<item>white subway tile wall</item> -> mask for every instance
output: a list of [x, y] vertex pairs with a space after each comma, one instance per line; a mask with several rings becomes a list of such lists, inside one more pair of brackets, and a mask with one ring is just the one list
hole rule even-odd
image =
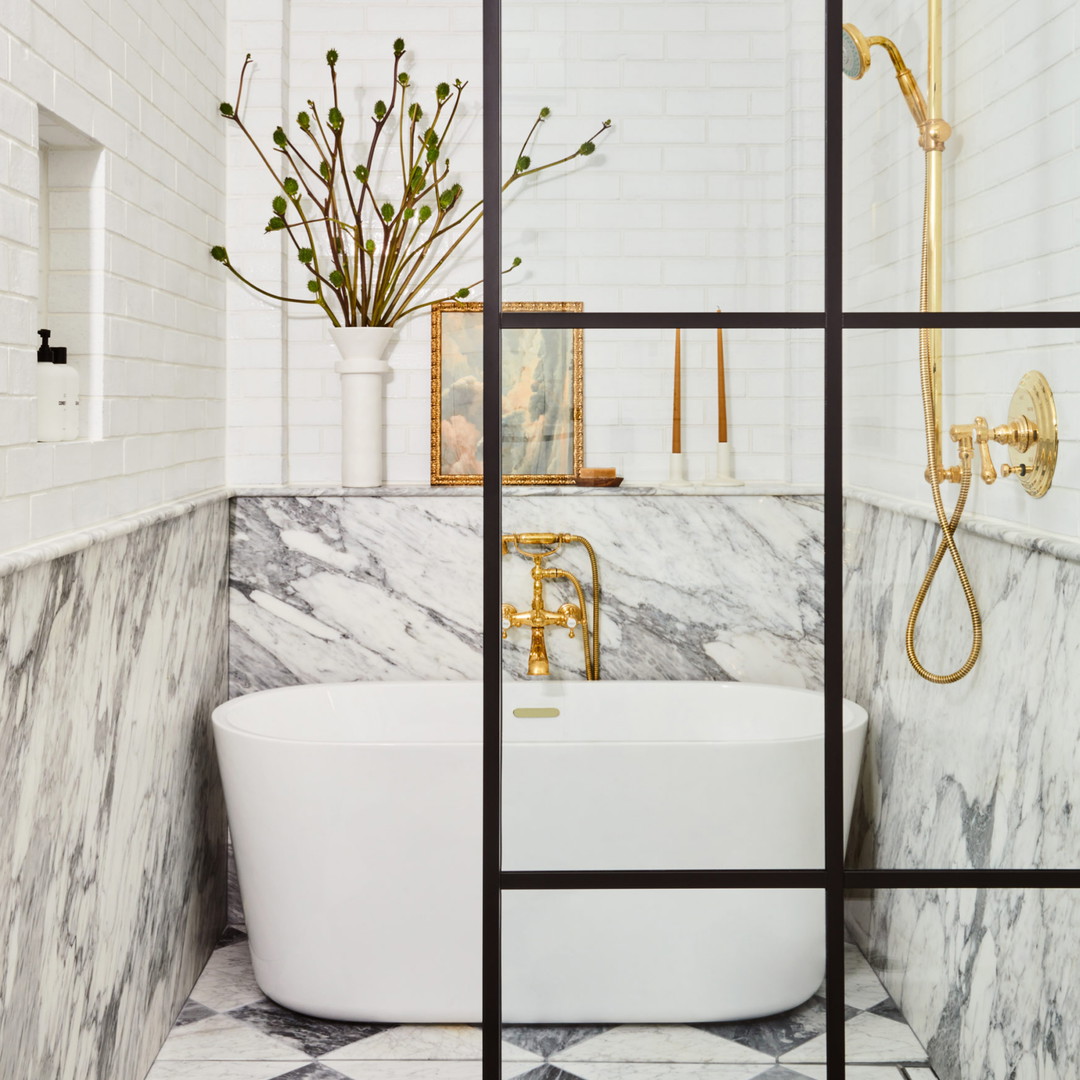
[[[0, 406], [0, 551], [215, 487], [224, 482], [225, 426], [224, 287], [207, 248], [224, 229], [224, 134], [215, 112], [224, 84], [224, 0], [180, 0], [167, 4], [92, 3], [85, 0], [29, 1], [5, 6], [0, 19]], [[54, 344], [67, 344], [96, 419], [83, 432], [101, 439], [39, 445], [36, 441], [35, 358], [39, 320], [39, 116], [51, 114], [103, 148], [95, 225], [103, 231], [100, 267], [79, 265], [87, 250], [78, 240], [88, 199], [75, 197], [62, 166], [52, 169], [51, 227], [59, 232], [51, 255], [59, 272], [54, 306], [65, 314]]]
[[[1080, 260], [1076, 253], [1080, 215], [1080, 137], [1076, 123], [1080, 86], [1080, 53], [1076, 49], [1078, 11], [1071, 0], [1051, 0], [1035, 5], [1012, 0], [987, 0], [977, 5], [947, 5], [944, 32], [943, 113], [954, 129], [945, 151], [944, 310], [1070, 310], [1080, 308]], [[924, 154], [883, 52], [862, 81], [845, 84], [845, 304], [854, 310], [917, 310]], [[1054, 486], [1042, 500], [1031, 499], [1010, 478], [986, 487], [976, 481], [970, 504], [972, 513], [1075, 537], [1080, 530], [1080, 386], [1077, 382], [1080, 331], [962, 331], [944, 333], [945, 427], [983, 415], [993, 424], [1004, 423], [1011, 394], [1024, 371], [1043, 370], [1057, 395], [1062, 445]], [[928, 500], [915, 331], [848, 334], [846, 349], [846, 483], [921, 500]], [[846, 16], [866, 34], [892, 36], [921, 84], [926, 82], [926, 30], [921, 12], [877, 0], [853, 8]], [[1007, 461], [1005, 448], [994, 446], [997, 462]]]
[[[607, 117], [615, 122], [592, 156], [531, 186], [522, 181], [506, 211], [504, 254], [526, 262], [504, 280], [506, 300], [579, 300], [591, 311], [808, 309], [821, 304], [822, 5], [764, 0], [756, 3], [507, 1], [504, 10], [504, 126], [507, 169], [541, 105], [552, 109], [532, 158], [540, 163], [577, 147]], [[293, 1], [285, 33], [273, 4], [243, 2], [230, 8], [230, 79], [250, 50], [258, 63], [245, 106], [265, 137], [285, 113], [290, 123], [309, 97], [326, 100], [326, 49], [337, 48], [347, 118], [365, 128], [375, 98], [385, 95], [393, 37], [405, 37], [410, 74], [422, 97], [439, 81], [459, 77], [468, 81], [452, 165], [468, 194], [480, 194], [481, 5], [475, 0], [452, 6], [411, 3], [386, 7]], [[340, 388], [324, 318], [294, 308], [286, 314], [287, 348], [281, 351], [278, 307], [240, 288], [229, 291], [229, 476], [235, 483], [336, 482], [340, 475]], [[740, 478], [821, 483], [821, 334], [728, 334], [730, 434]], [[672, 332], [613, 333], [586, 333], [586, 454], [590, 462], [615, 466], [632, 483], [666, 479], [670, 444]], [[387, 388], [387, 482], [425, 483], [430, 471], [430, 323], [422, 314], [399, 325]], [[294, 258], [281, 275], [278, 238], [261, 236], [273, 191], [249, 147], [230, 135], [229, 253], [297, 296], [305, 284]], [[692, 478], [705, 475], [715, 442], [715, 335], [705, 330], [685, 337], [684, 438]], [[443, 277], [447, 293], [480, 277], [480, 228]]]
[[[1053, 485], [1045, 496], [1036, 500], [1023, 492], [1016, 478], [999, 479], [990, 487], [975, 479], [968, 505], [970, 513], [1074, 537], [1080, 530], [1080, 330], [964, 330], [944, 332], [943, 390], [946, 464], [957, 461], [955, 447], [947, 435], [949, 425], [970, 422], [981, 415], [993, 426], [1007, 421], [1009, 402], [1021, 376], [1030, 369], [1044, 372], [1055, 394], [1061, 443]], [[912, 331], [848, 331], [845, 342], [845, 483], [929, 503], [929, 490], [922, 477], [926, 465], [918, 368], [918, 332]], [[1006, 448], [993, 442], [990, 450], [998, 466], [1009, 460]], [[951, 505], [950, 485], [945, 486], [947, 505]]]
[[[280, 120], [326, 92], [325, 50], [339, 49], [347, 115], [365, 118], [384, 84], [392, 38], [406, 37], [414, 83], [426, 90], [448, 75], [470, 80], [453, 165], [469, 193], [479, 189], [480, 3], [375, 5], [239, 0], [228, 9], [211, 0], [100, 12], [84, 0], [36, 1], [6, 9], [0, 31], [0, 232], [6, 247], [0, 266], [0, 449], [0, 547], [8, 548], [222, 483], [235, 483], [332, 482], [339, 476], [339, 386], [325, 323], [238, 286], [206, 254], [207, 245], [223, 240], [238, 263], [271, 292], [304, 287], [279, 238], [261, 233], [274, 187], [240, 135], [216, 117], [215, 102], [232, 97], [244, 54], [256, 59], [244, 101], [246, 119], [264, 142]], [[509, 0], [505, 8], [507, 165], [516, 156], [518, 132], [543, 104], [552, 108], [536, 158], [576, 145], [602, 118], [616, 121], [592, 157], [519, 190], [507, 209], [506, 254], [527, 260], [506, 282], [508, 299], [582, 300], [587, 310], [812, 309], [821, 304], [821, 3], [531, 2]], [[946, 303], [952, 308], [1076, 307], [1080, 283], [1075, 243], [1076, 105], [1080, 63], [1072, 47], [1077, 16], [1068, 0], [1031, 6], [996, 0], [947, 13], [945, 110], [956, 131], [947, 150]], [[39, 105], [102, 145], [104, 237], [100, 385], [83, 387], [98, 402], [101, 440], [62, 446], [34, 442]], [[915, 308], [922, 170], [915, 134], [884, 63], [846, 87], [847, 304], [867, 309]], [[821, 472], [820, 334], [728, 334], [731, 435], [741, 477], [816, 482]], [[587, 452], [640, 483], [664, 478], [669, 444], [670, 333], [587, 334]], [[912, 343], [898, 333], [865, 350], [851, 337], [847, 481], [921, 498], [919, 418]], [[1056, 365], [1066, 383], [1074, 335], [1013, 336], [946, 334], [957, 420], [975, 408], [996, 418], [1023, 369]], [[402, 324], [387, 389], [388, 481], [424, 483], [429, 467], [429, 323], [422, 315]], [[1065, 455], [1055, 488], [1040, 504], [1011, 497], [1005, 484], [975, 496], [974, 510], [1056, 531], [1076, 532], [1080, 486]], [[687, 336], [684, 432], [692, 475], [705, 472], [714, 415], [708, 332]], [[876, 0], [849, 15], [869, 33], [891, 33], [919, 74], [926, 38], [921, 18]], [[479, 231], [446, 278], [448, 291], [479, 276]], [[80, 248], [60, 238], [52, 257], [68, 272]], [[50, 204], [56, 226], [71, 209], [59, 190]], [[1065, 418], [1076, 390], [1062, 389]]]

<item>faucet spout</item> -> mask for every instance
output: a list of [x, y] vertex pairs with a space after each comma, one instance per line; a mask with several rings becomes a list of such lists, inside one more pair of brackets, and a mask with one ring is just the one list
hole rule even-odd
[[550, 671], [543, 626], [532, 626], [530, 649], [528, 663], [528, 676], [548, 676]]

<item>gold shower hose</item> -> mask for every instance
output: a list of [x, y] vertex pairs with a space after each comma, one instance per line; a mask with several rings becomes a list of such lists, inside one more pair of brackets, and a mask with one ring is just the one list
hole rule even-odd
[[[951, 684], [965, 677], [973, 668], [981, 651], [982, 637], [981, 618], [971, 584], [954, 539], [954, 532], [961, 518], [971, 486], [973, 448], [960, 444], [960, 485], [958, 497], [951, 518], [946, 514], [940, 489], [941, 475], [936, 433], [938, 419], [935, 415], [930, 348], [930, 331], [924, 328], [920, 330], [919, 347], [920, 373], [929, 480], [936, 512], [942, 536], [913, 603], [907, 623], [905, 641], [907, 658], [914, 669], [923, 679], [936, 684]], [[914, 638], [917, 619], [947, 549], [951, 557], [969, 610], [972, 632], [971, 650], [964, 663], [951, 674], [934, 674], [922, 665], [916, 652]], [[930, 177], [929, 154], [941, 150], [926, 150], [920, 294], [920, 311], [929, 311], [929, 265]]]
[[579, 543], [585, 548], [590, 561], [592, 577], [592, 610], [593, 624], [591, 635], [585, 615], [585, 601], [581, 585], [574, 576], [568, 575], [573, 582], [577, 591], [582, 612], [583, 642], [587, 680], [600, 680], [600, 589], [597, 559], [592, 545], [586, 538], [576, 535], [564, 536], [565, 541]]

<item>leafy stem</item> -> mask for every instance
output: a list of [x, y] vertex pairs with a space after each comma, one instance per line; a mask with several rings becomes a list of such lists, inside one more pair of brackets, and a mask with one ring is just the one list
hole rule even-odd
[[[239, 128], [279, 188], [265, 232], [283, 232], [308, 274], [309, 297], [286, 296], [254, 284], [234, 266], [224, 247], [215, 246], [210, 253], [249, 288], [276, 301], [320, 306], [335, 326], [388, 326], [436, 303], [464, 299], [480, 280], [438, 299], [425, 299], [436, 289], [436, 280], [483, 218], [483, 200], [466, 204], [462, 184], [451, 178], [450, 141], [467, 82], [439, 83], [434, 92], [434, 107], [426, 111], [401, 64], [406, 46], [401, 38], [394, 41], [390, 92], [373, 106], [371, 135], [359, 163], [350, 169], [345, 156], [345, 119], [340, 107], [336, 49], [327, 51], [332, 103], [324, 114], [311, 99], [295, 119], [302, 136], [293, 137], [280, 125], [272, 134], [272, 149], [281, 155], [282, 168], [277, 170], [241, 118], [241, 105], [252, 59], [249, 53], [241, 69], [235, 102], [219, 105], [220, 114]], [[529, 152], [551, 110], [541, 109], [525, 136], [502, 191], [518, 181], [563, 165], [595, 151], [595, 142], [612, 124], [606, 120], [592, 137], [572, 152], [534, 166]], [[398, 193], [381, 200], [373, 171], [382, 138], [396, 124], [397, 162], [401, 177], [389, 185]], [[516, 259], [502, 273], [512, 271], [522, 260]]]

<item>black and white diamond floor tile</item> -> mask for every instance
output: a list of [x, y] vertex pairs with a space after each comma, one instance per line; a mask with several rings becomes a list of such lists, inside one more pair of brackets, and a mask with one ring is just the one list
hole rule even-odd
[[[216, 951], [184, 1007], [146, 1080], [480, 1080], [481, 1034], [477, 1025], [362, 1024], [320, 1020], [289, 1011], [264, 997], [255, 982], [244, 936], [232, 931]], [[825, 1080], [824, 1053], [825, 1007], [821, 993], [790, 1012], [753, 1022], [644, 1025], [507, 1025], [503, 1026], [503, 1080]], [[847, 947], [845, 1034], [849, 1061], [848, 1080], [904, 1080], [900, 1065], [920, 1067], [919, 1080], [934, 1080], [924, 1052], [872, 970], [854, 946]]]
[[520, 1024], [516, 1025], [504, 1024], [502, 1031], [502, 1039], [545, 1059], [568, 1050], [577, 1044], [595, 1037], [611, 1030], [614, 1025], [562, 1025]]
[[264, 998], [258, 1001], [230, 1010], [228, 1016], [250, 1025], [266, 1035], [282, 1040], [313, 1058], [318, 1058], [393, 1029], [398, 1025], [339, 1022], [319, 1019], [294, 1012]]

